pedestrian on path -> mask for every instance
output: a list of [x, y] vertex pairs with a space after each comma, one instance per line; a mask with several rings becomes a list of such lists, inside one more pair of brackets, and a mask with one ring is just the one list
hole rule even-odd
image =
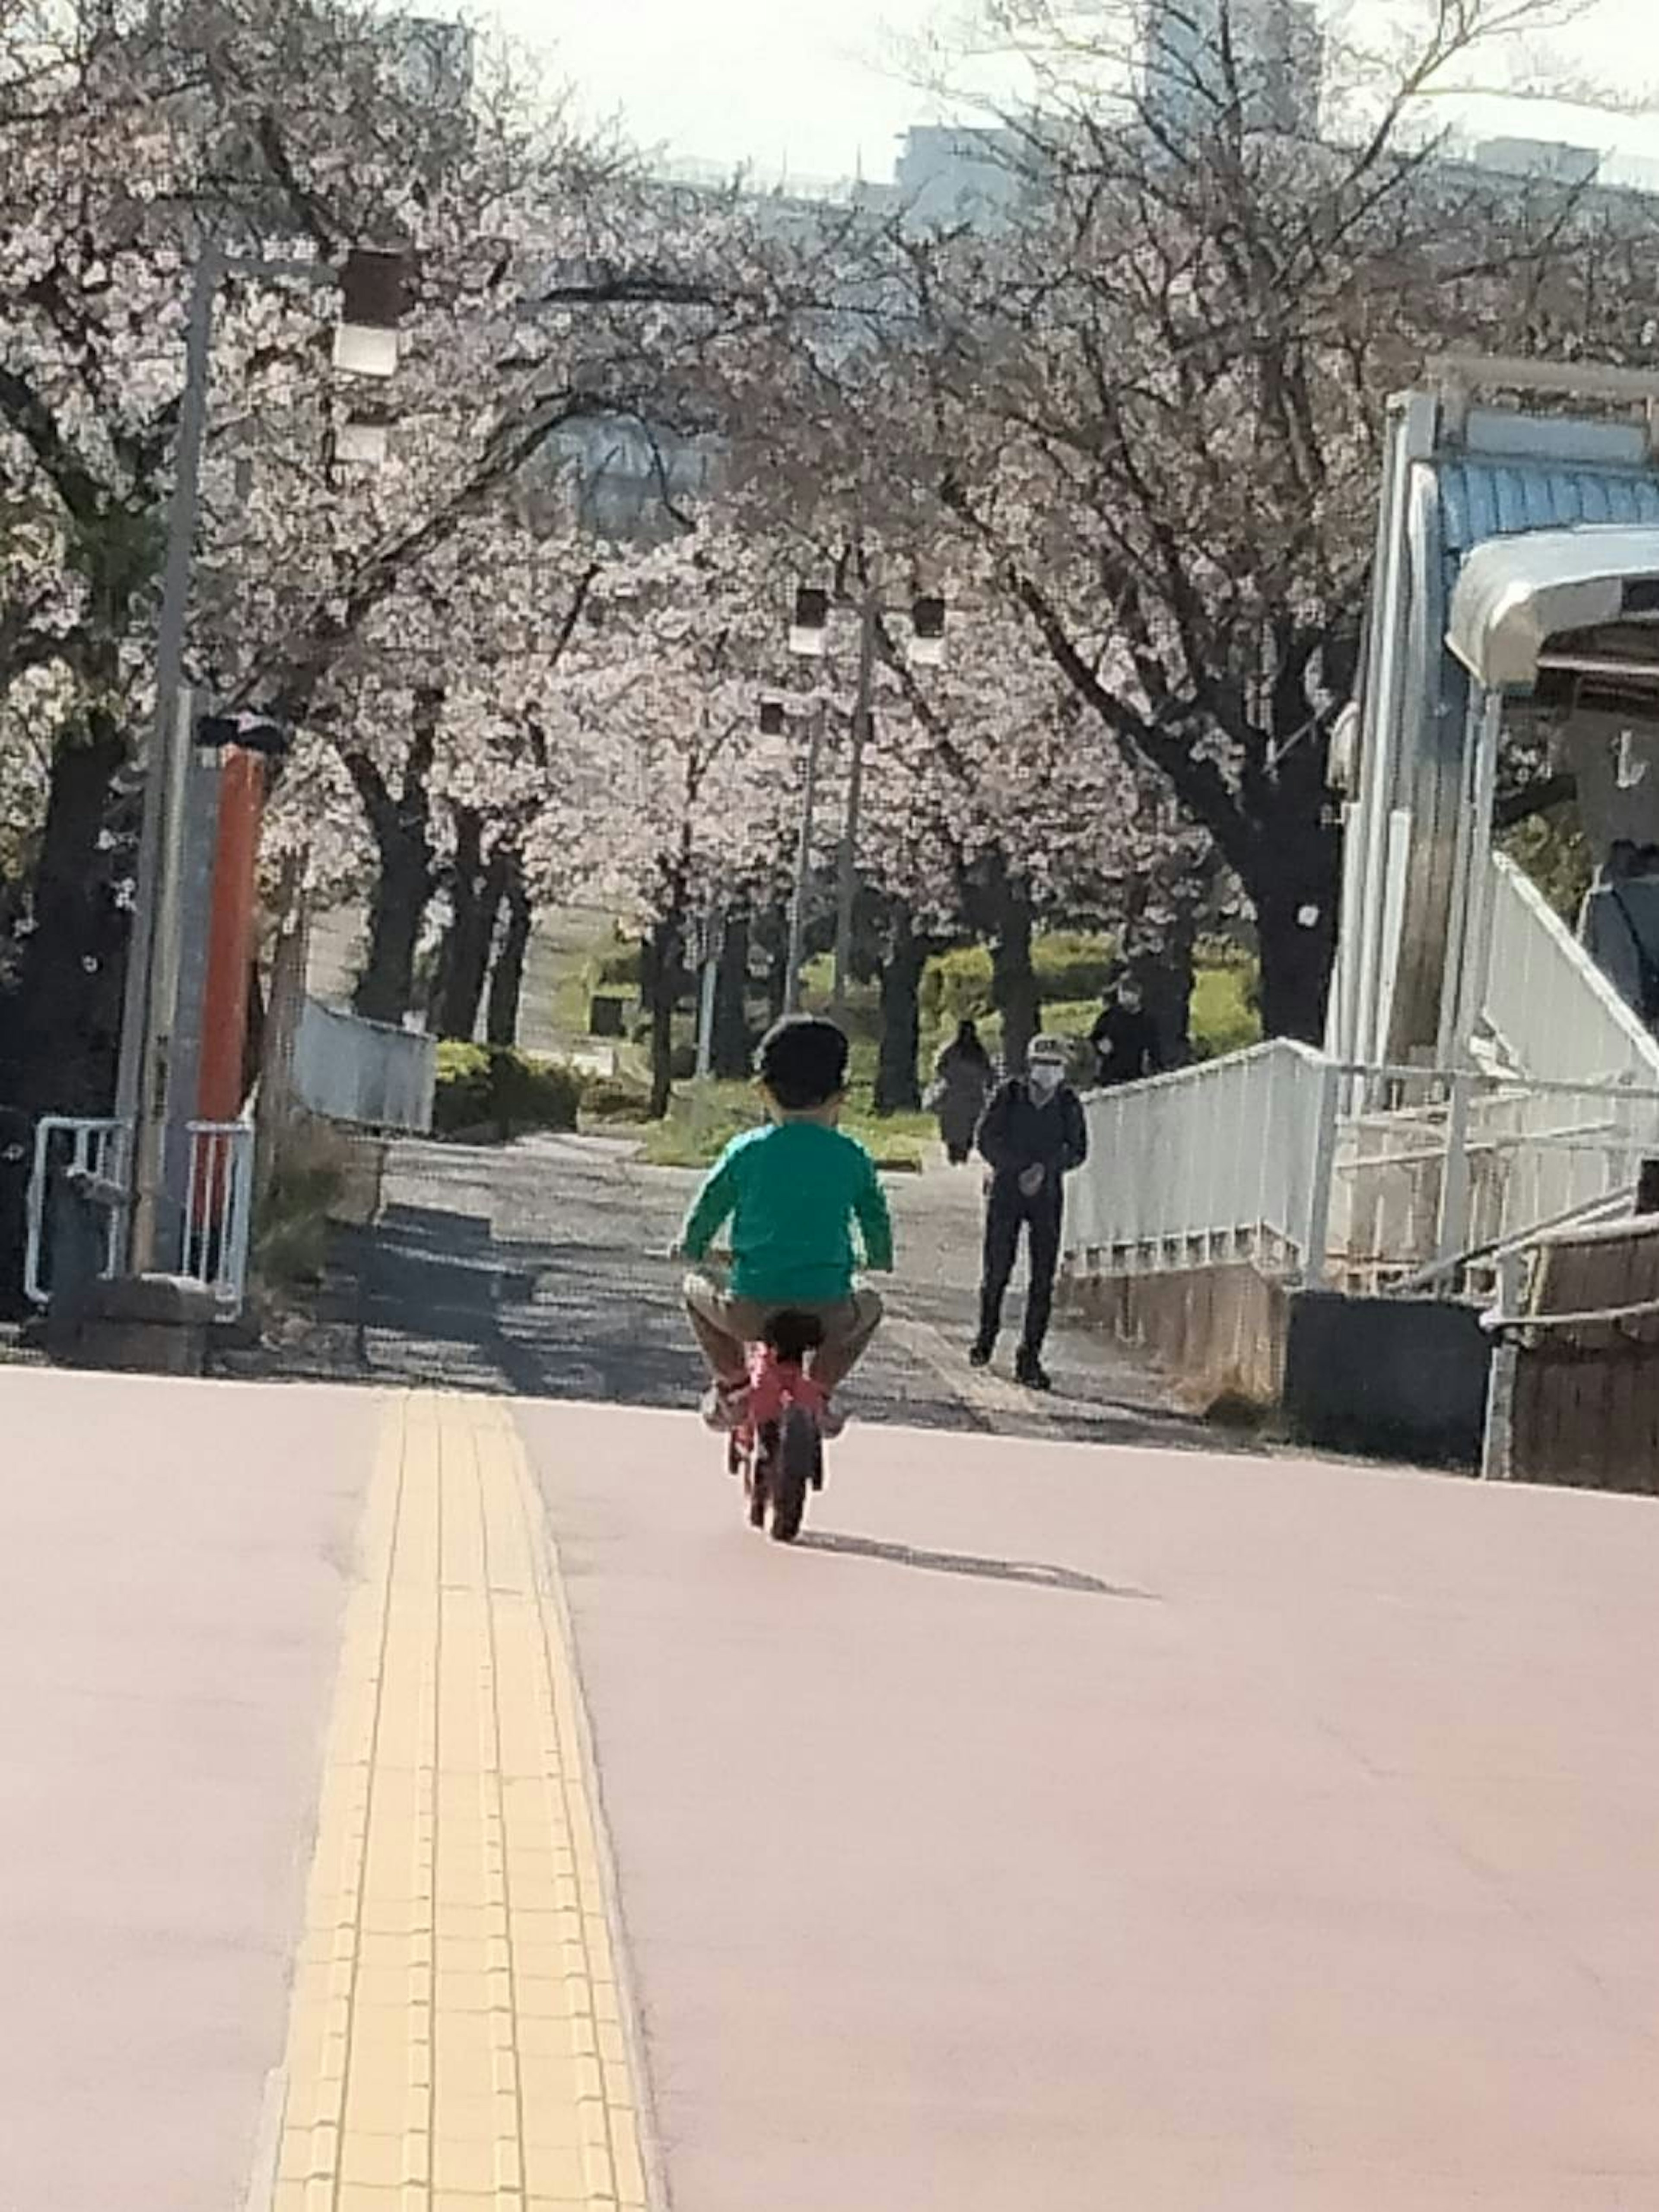
[[1162, 1072], [1164, 1062], [1157, 1029], [1145, 1006], [1140, 987], [1132, 977], [1126, 977], [1107, 996], [1088, 1040], [1097, 1056], [1097, 1080], [1103, 1087], [1111, 1088], [1137, 1082]]
[[1003, 1307], [1024, 1228], [1029, 1243], [1029, 1280], [1024, 1333], [1016, 1371], [1020, 1383], [1042, 1392], [1053, 1387], [1041, 1359], [1048, 1334], [1060, 1251], [1064, 1177], [1083, 1165], [1088, 1154], [1087, 1128], [1080, 1099], [1066, 1079], [1067, 1049], [1063, 1039], [1044, 1036], [1030, 1046], [1026, 1076], [1012, 1078], [1001, 1085], [988, 1108], [978, 1133], [978, 1148], [991, 1169], [987, 1208], [979, 1333], [969, 1356], [973, 1366], [988, 1366], [1000, 1332]]
[[951, 1165], [963, 1165], [971, 1155], [978, 1127], [995, 1083], [993, 1065], [972, 1018], [961, 1021], [955, 1039], [939, 1054], [927, 1103], [937, 1115], [941, 1139]]

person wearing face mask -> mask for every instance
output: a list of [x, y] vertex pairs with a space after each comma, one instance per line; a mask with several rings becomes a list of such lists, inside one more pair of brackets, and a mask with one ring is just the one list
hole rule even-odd
[[1029, 1285], [1017, 1378], [1029, 1389], [1045, 1392], [1053, 1386], [1041, 1358], [1049, 1326], [1060, 1243], [1064, 1177], [1083, 1165], [1088, 1152], [1087, 1128], [1080, 1099], [1066, 1080], [1067, 1048], [1061, 1039], [1042, 1036], [1030, 1048], [1027, 1074], [1006, 1080], [994, 1095], [978, 1128], [977, 1146], [991, 1170], [986, 1218], [979, 1333], [969, 1355], [973, 1366], [988, 1366], [1000, 1332], [1004, 1302], [1024, 1230], [1029, 1240]]

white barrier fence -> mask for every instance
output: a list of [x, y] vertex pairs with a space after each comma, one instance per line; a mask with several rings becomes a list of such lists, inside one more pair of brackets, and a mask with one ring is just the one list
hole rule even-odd
[[[33, 1164], [27, 1200], [24, 1291], [33, 1304], [44, 1307], [69, 1279], [108, 1275], [119, 1267], [130, 1189], [131, 1134], [128, 1124], [110, 1118], [46, 1117], [37, 1125]], [[252, 1122], [187, 1124], [185, 1146], [169, 1183], [178, 1248], [168, 1254], [167, 1270], [208, 1287], [226, 1318], [234, 1318], [245, 1302], [252, 1222], [254, 1133]]]
[[1438, 1267], [1449, 1288], [1469, 1285], [1488, 1256], [1547, 1226], [1634, 1191], [1644, 1160], [1659, 1157], [1659, 1085], [1529, 1082], [1341, 1064], [1283, 1042], [1089, 1099], [1091, 1160], [1069, 1186], [1064, 1246], [1072, 1272], [1087, 1277], [1175, 1272], [1237, 1261], [1310, 1285], [1330, 1280], [1358, 1291], [1387, 1288]]
[[336, 1121], [379, 1129], [425, 1134], [431, 1131], [436, 1079], [436, 1041], [429, 1036], [342, 1013], [307, 997], [301, 1010], [294, 1048], [293, 1081], [295, 1097], [310, 1111]]
[[1338, 1071], [1306, 1047], [1281, 1042], [1137, 1085], [1093, 1095], [1085, 1103], [1091, 1147], [1089, 1163], [1069, 1183], [1065, 1245], [1074, 1267], [1089, 1273], [1164, 1272], [1231, 1260], [1252, 1260], [1275, 1272], [1316, 1273], [1325, 1253], [1340, 1091]]
[[1500, 854], [1493, 861], [1491, 952], [1484, 1006], [1485, 1018], [1517, 1068], [1532, 1082], [1627, 1083], [1644, 1089], [1659, 1089], [1659, 1039], [1656, 1039], [1523, 872]]

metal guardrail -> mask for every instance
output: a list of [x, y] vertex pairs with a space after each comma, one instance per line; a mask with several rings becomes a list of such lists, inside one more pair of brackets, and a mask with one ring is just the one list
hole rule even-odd
[[1280, 1042], [1088, 1099], [1091, 1161], [1069, 1183], [1064, 1247], [1072, 1272], [1087, 1277], [1176, 1272], [1241, 1260], [1308, 1285], [1336, 1279], [1350, 1289], [1392, 1289], [1431, 1267], [1449, 1291], [1465, 1289], [1470, 1272], [1463, 1255], [1491, 1252], [1554, 1219], [1632, 1188], [1644, 1158], [1659, 1156], [1659, 1085], [1522, 1083], [1483, 1075], [1337, 1063], [1299, 1045]]
[[1143, 1083], [1092, 1095], [1085, 1101], [1091, 1148], [1088, 1164], [1069, 1181], [1064, 1247], [1073, 1271], [1086, 1274], [1160, 1273], [1230, 1261], [1253, 1261], [1273, 1271], [1316, 1278], [1323, 1272], [1341, 1089], [1340, 1070], [1304, 1046], [1283, 1041]]
[[424, 1134], [431, 1131], [436, 1079], [436, 1041], [429, 1036], [344, 1014], [307, 997], [301, 1012], [294, 1048], [293, 1078], [295, 1095], [308, 1110], [327, 1118], [368, 1127]]
[[[120, 1120], [47, 1116], [37, 1122], [33, 1167], [27, 1192], [24, 1290], [30, 1302], [43, 1307], [50, 1302], [54, 1240], [50, 1222], [52, 1194], [55, 1187], [70, 1182], [91, 1191], [96, 1185], [124, 1194], [127, 1188], [128, 1126]], [[102, 1206], [102, 1255], [96, 1272], [109, 1274], [117, 1264], [122, 1218], [117, 1206]]]
[[252, 1227], [255, 1152], [252, 1122], [214, 1123], [201, 1121], [190, 1123], [180, 1272], [210, 1288], [221, 1307], [232, 1316], [240, 1311], [245, 1298]]
[[1571, 1082], [1632, 1082], [1642, 1088], [1659, 1088], [1659, 1043], [1524, 872], [1501, 855], [1494, 857], [1491, 950], [1485, 1004], [1485, 1018], [1519, 1070], [1529, 1079]]
[[[52, 1116], [37, 1124], [33, 1164], [27, 1204], [25, 1293], [39, 1307], [49, 1305], [65, 1261], [93, 1275], [111, 1275], [119, 1264], [130, 1187], [131, 1132], [127, 1123], [111, 1118]], [[175, 1213], [178, 1241], [169, 1269], [211, 1290], [223, 1316], [234, 1319], [245, 1303], [252, 1224], [254, 1132], [252, 1121], [218, 1123], [195, 1121], [187, 1125]], [[97, 1238], [98, 1249], [66, 1255], [63, 1245], [79, 1231]]]

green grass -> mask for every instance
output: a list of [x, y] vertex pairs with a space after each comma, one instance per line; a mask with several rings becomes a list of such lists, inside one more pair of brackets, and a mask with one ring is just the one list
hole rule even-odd
[[1255, 961], [1236, 961], [1200, 968], [1197, 974], [1191, 1010], [1191, 1031], [1195, 1055], [1200, 1060], [1215, 1059], [1261, 1042], [1262, 1035], [1261, 1018], [1255, 1001], [1258, 971]]

